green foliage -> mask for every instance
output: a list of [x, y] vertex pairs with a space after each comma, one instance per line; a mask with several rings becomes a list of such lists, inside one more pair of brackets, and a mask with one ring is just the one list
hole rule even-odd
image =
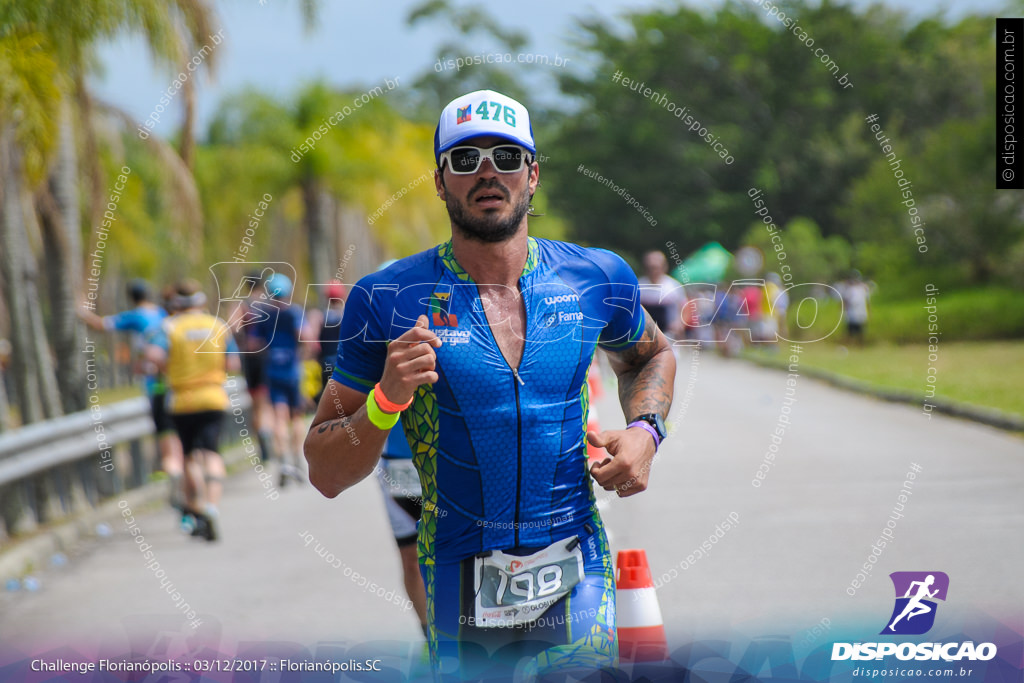
[[[1024, 336], [1024, 298], [1019, 291], [1000, 288], [971, 289], [947, 292], [940, 286], [935, 309], [942, 341], [958, 341], [1019, 338]], [[896, 297], [881, 287], [872, 295], [869, 318], [866, 328], [866, 338], [869, 343], [889, 342], [899, 344], [918, 344], [927, 342], [930, 311], [926, 310], [924, 285], [920, 284], [913, 298]], [[796, 316], [796, 301], [791, 301], [788, 317], [791, 340], [819, 339], [827, 335], [841, 315], [841, 306], [836, 298], [818, 301], [818, 314], [814, 324], [803, 330], [798, 328]], [[844, 343], [845, 321], [836, 332], [827, 338], [827, 343]], [[810, 320], [809, 314], [804, 323]]]
[[[559, 121], [547, 168], [554, 208], [569, 219], [572, 239], [605, 245], [634, 256], [672, 240], [684, 256], [712, 239], [733, 251], [747, 239], [765, 249], [765, 240], [747, 228], [757, 219], [747, 191], [760, 188], [774, 224], [786, 227], [786, 246], [797, 281], [828, 281], [849, 265], [897, 289], [937, 268], [961, 285], [1015, 282], [1024, 259], [1024, 206], [1020, 194], [994, 191], [993, 52], [991, 18], [971, 15], [953, 24], [935, 15], [914, 21], [882, 4], [859, 9], [849, 5], [793, 0], [776, 4], [808, 34], [806, 39], [752, 3], [732, 0], [715, 9], [676, 6], [628, 15], [626, 31], [601, 20], [580, 20], [580, 51], [597, 67], [594, 74], [565, 73], [560, 88], [579, 106]], [[899, 186], [866, 117], [876, 115], [882, 134], [899, 156], [923, 222], [928, 250], [922, 254]], [[577, 170], [582, 165], [624, 186], [658, 221], [654, 227], [617, 195]], [[728, 165], [691, 126], [689, 115], [736, 160]], [[611, 79], [618, 73], [637, 84], [630, 89]], [[819, 60], [818, 48], [834, 62], [833, 67]], [[851, 87], [840, 84], [844, 73]]]
[[808, 218], [796, 217], [778, 231], [779, 236], [773, 244], [771, 234], [763, 223], [755, 223], [743, 239], [742, 244], [754, 246], [761, 250], [765, 258], [764, 271], [780, 273], [787, 264], [794, 283], [813, 283], [830, 284], [846, 276], [851, 266], [852, 248], [845, 239], [837, 235], [823, 237], [816, 223]]
[[[303, 87], [289, 104], [256, 91], [245, 91], [225, 100], [210, 125], [208, 143], [200, 148], [195, 171], [207, 214], [209, 261], [227, 260], [240, 243], [259, 199], [267, 192], [273, 196], [272, 213], [296, 232], [302, 219], [301, 190], [311, 185], [324, 188], [335, 198], [369, 217], [397, 193], [402, 193], [372, 225], [375, 238], [388, 254], [409, 255], [439, 241], [445, 230], [442, 211], [437, 211], [432, 180], [421, 179], [432, 172], [431, 127], [407, 122], [381, 94], [358, 108], [352, 103], [366, 91], [338, 91], [316, 81]], [[275, 254], [298, 265], [306, 261], [303, 240], [290, 239], [283, 245], [271, 228], [272, 216], [263, 217], [252, 253], [261, 257]]]
[[157, 62], [166, 65], [175, 65], [186, 53], [185, 37], [198, 44], [205, 42], [211, 30], [209, 10], [204, 2], [193, 0], [76, 0], [70, 3], [63, 0], [0, 0], [0, 31], [4, 32], [12, 27], [29, 28], [40, 31], [48, 37], [56, 60], [74, 77], [79, 77], [92, 63], [95, 46], [102, 41], [114, 38], [127, 32], [142, 36]]
[[[864, 382], [875, 387], [900, 390], [919, 396], [923, 402], [931, 385], [927, 382], [930, 363], [934, 368], [935, 397], [939, 400], [992, 408], [1024, 417], [1024, 395], [1019, 389], [1024, 378], [1024, 366], [1019, 361], [1020, 350], [1018, 345], [1010, 342], [954, 342], [944, 339], [938, 346], [937, 359], [929, 361], [929, 347], [925, 343], [895, 347], [887, 344], [876, 344], [862, 348], [823, 344], [805, 344], [800, 357], [801, 367], [822, 370]], [[747, 353], [761, 363], [785, 366], [772, 355], [752, 350]]]
[[38, 33], [20, 33], [5, 31], [0, 34], [0, 119], [13, 122], [16, 138], [23, 151], [25, 171], [30, 184], [39, 182], [42, 178], [57, 135], [57, 113], [67, 83], [51, 54], [51, 50], [44, 36]]
[[524, 34], [506, 28], [483, 9], [475, 7], [455, 7], [447, 0], [426, 0], [409, 11], [406, 21], [409, 28], [428, 22], [451, 31], [451, 35], [438, 49], [437, 60], [429, 70], [425, 70], [413, 84], [412, 96], [407, 98], [407, 107], [416, 119], [434, 123], [443, 107], [454, 98], [464, 93], [482, 89], [493, 89], [524, 102], [528, 101], [529, 88], [523, 79], [524, 64], [487, 63], [498, 53], [517, 53], [525, 47], [527, 39]]

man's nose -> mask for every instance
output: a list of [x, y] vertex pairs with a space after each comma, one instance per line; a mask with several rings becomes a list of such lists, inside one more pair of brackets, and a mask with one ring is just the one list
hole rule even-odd
[[494, 166], [491, 158], [486, 158], [481, 161], [480, 166], [477, 171], [477, 175], [485, 177], [497, 177], [498, 170]]

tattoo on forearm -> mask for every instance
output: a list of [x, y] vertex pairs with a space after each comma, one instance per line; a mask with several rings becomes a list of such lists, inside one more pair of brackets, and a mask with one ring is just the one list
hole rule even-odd
[[351, 419], [342, 417], [344, 418], [338, 418], [326, 421], [320, 424], [317, 429], [317, 434], [323, 434], [329, 430], [332, 432], [339, 428], [348, 428]]
[[668, 413], [672, 403], [674, 378], [674, 357], [670, 348], [665, 344], [660, 331], [650, 316], [645, 314], [646, 319], [644, 331], [635, 345], [621, 354], [617, 354], [616, 363], [621, 369], [619, 373], [619, 397], [623, 409], [628, 412], [627, 419], [639, 414], [657, 413], [665, 417]]

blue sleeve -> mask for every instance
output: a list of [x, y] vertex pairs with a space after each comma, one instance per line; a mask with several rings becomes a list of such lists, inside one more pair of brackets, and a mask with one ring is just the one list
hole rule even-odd
[[148, 335], [146, 341], [149, 344], [157, 346], [165, 351], [169, 351], [169, 343], [167, 334], [162, 324]]
[[140, 318], [134, 310], [127, 310], [116, 314], [104, 317], [103, 321], [105, 329], [117, 331], [126, 331], [143, 332], [144, 328], [140, 324]]
[[643, 333], [645, 322], [645, 312], [639, 302], [639, 287], [636, 275], [626, 262], [616, 254], [602, 249], [593, 249], [595, 261], [605, 274], [608, 285], [603, 303], [605, 310], [607, 323], [599, 336], [598, 342], [601, 347], [610, 351], [623, 351], [633, 346]]
[[340, 338], [332, 379], [345, 386], [367, 394], [382, 377], [387, 353], [387, 344], [383, 341], [367, 341], [387, 339], [382, 332], [381, 313], [380, 306], [371, 306], [370, 290], [373, 286], [364, 279], [354, 286], [346, 302], [341, 323]]

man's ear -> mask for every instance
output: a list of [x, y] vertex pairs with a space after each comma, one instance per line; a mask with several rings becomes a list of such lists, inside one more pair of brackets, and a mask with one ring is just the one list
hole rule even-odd
[[437, 196], [443, 200], [445, 200], [446, 188], [442, 168], [438, 168], [434, 170], [435, 188], [437, 192]]

